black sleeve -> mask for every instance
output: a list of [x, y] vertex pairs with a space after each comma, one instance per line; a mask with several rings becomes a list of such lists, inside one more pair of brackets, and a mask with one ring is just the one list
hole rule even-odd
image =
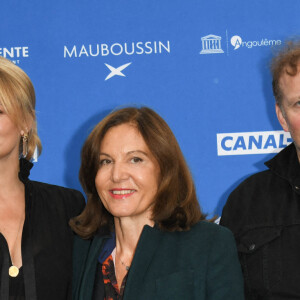
[[66, 208], [68, 215], [68, 219], [70, 219], [79, 215], [83, 210], [86, 204], [85, 199], [80, 191], [74, 190], [70, 190], [71, 192], [68, 197], [68, 200], [66, 204]]

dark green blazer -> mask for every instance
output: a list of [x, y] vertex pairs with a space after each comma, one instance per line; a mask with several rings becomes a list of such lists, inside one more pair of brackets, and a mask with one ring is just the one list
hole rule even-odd
[[[224, 227], [203, 221], [193, 226], [191, 230], [184, 232], [164, 232], [155, 227], [145, 226], [140, 237], [128, 276], [125, 289], [124, 300], [154, 300], [158, 299], [169, 300], [191, 300], [195, 299], [202, 300], [244, 300], [243, 280], [234, 240], [230, 231]], [[92, 298], [97, 263], [97, 259], [107, 237], [103, 235], [97, 235], [91, 240], [84, 240], [75, 237], [74, 253], [73, 282], [73, 300], [88, 300]], [[104, 288], [103, 280], [99, 278], [100, 282]]]

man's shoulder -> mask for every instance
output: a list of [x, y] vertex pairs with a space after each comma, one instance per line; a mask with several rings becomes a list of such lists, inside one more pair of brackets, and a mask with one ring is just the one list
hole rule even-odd
[[230, 206], [234, 207], [236, 206], [245, 208], [251, 206], [255, 206], [260, 205], [261, 202], [268, 203], [266, 202], [271, 201], [274, 196], [274, 192], [276, 194], [280, 186], [282, 192], [283, 192], [282, 187], [289, 184], [286, 180], [277, 175], [270, 170], [266, 170], [261, 172], [256, 173], [250, 176], [243, 181], [233, 190], [229, 196], [227, 201], [226, 206]]
[[231, 192], [223, 209], [220, 224], [230, 228], [235, 234], [243, 228], [249, 226], [256, 226], [259, 224], [274, 224], [278, 215], [279, 211], [282, 206], [283, 199], [285, 198], [285, 193], [288, 193], [291, 188], [289, 182], [285, 179], [277, 175], [269, 169], [255, 174], [249, 177], [245, 180], [235, 189]]
[[271, 226], [283, 220], [281, 213], [284, 210], [288, 211], [291, 201], [297, 200], [293, 192], [291, 185], [291, 179], [295, 168], [291, 162], [297, 161], [295, 158], [295, 150], [293, 144], [283, 150], [266, 164], [270, 169], [253, 174], [243, 181], [231, 192], [223, 209], [220, 224], [229, 228], [234, 232], [235, 236], [247, 229], [259, 226]]
[[248, 189], [252, 187], [265, 186], [266, 182], [268, 182], [271, 180], [273, 180], [278, 177], [271, 171], [270, 169], [255, 173], [249, 176], [245, 179], [236, 187], [234, 191], [240, 191], [244, 189]]

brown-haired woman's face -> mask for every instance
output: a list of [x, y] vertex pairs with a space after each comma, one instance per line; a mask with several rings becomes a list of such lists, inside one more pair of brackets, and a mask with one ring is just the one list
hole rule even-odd
[[127, 123], [113, 127], [107, 132], [102, 141], [100, 148], [100, 165], [95, 180], [97, 191], [103, 204], [110, 213], [116, 217], [145, 218], [150, 218], [153, 204], [158, 187], [158, 182], [160, 170], [159, 165], [146, 144], [142, 136], [135, 126]]

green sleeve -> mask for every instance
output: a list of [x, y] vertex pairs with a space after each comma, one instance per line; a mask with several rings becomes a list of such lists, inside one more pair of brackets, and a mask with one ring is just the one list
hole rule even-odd
[[207, 279], [206, 300], [222, 300], [226, 299], [235, 300], [244, 300], [244, 293], [243, 280], [240, 263], [238, 259], [236, 245], [232, 233], [227, 229], [220, 226], [220, 230], [217, 231], [211, 245], [211, 250], [209, 255]]

